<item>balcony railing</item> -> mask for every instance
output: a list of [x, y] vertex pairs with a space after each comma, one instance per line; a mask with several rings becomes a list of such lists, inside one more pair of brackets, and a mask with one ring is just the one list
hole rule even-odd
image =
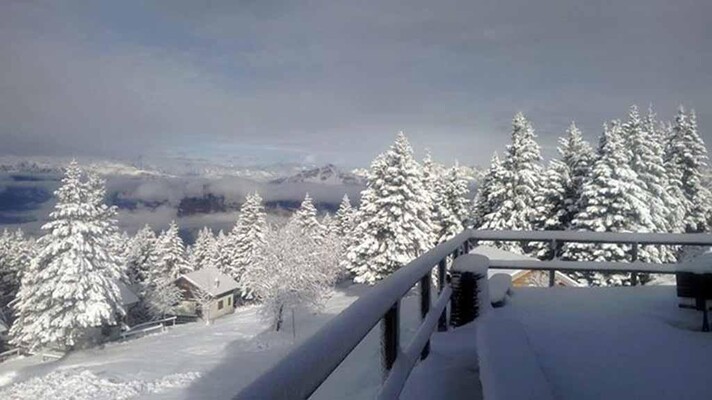
[[[637, 273], [675, 274], [676, 264], [654, 264], [637, 262], [638, 247], [647, 245], [694, 246], [712, 246], [712, 234], [612, 233], [555, 231], [494, 231], [466, 230], [450, 240], [433, 248], [376, 285], [289, 354], [275, 366], [238, 394], [235, 399], [308, 399], [373, 328], [377, 323], [382, 322], [382, 365], [384, 369], [384, 383], [379, 394], [379, 399], [396, 399], [418, 359], [427, 358], [429, 351], [429, 339], [436, 326], [439, 331], [447, 330], [447, 307], [452, 291], [445, 278], [448, 259], [467, 253], [474, 244], [481, 241], [549, 242], [555, 258], [548, 261], [528, 260], [490, 260], [490, 269], [514, 268], [525, 270], [549, 271], [549, 284], [553, 285], [555, 271], [569, 271], [624, 272], [633, 274], [632, 284], [636, 284]], [[589, 262], [563, 261], [555, 259], [561, 245], [572, 242], [593, 243], [627, 244], [631, 246], [631, 262]], [[416, 285], [420, 285], [420, 303], [422, 322], [408, 345], [402, 348], [399, 342], [400, 301]], [[431, 271], [438, 268], [438, 299], [431, 305]]]

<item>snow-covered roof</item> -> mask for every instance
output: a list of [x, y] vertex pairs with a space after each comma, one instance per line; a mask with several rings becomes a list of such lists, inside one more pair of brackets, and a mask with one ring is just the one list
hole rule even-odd
[[138, 303], [139, 299], [135, 293], [125, 284], [121, 282], [118, 282], [117, 285], [119, 289], [120, 294], [121, 302], [123, 306], [129, 306]]
[[197, 287], [205, 291], [212, 296], [216, 297], [239, 288], [238, 283], [231, 277], [221, 272], [216, 267], [209, 267], [186, 274], [180, 276]]
[[[492, 246], [480, 245], [471, 250], [471, 254], [478, 254], [486, 256], [490, 259], [503, 260], [527, 260], [536, 261], [537, 259], [532, 257], [504, 250]], [[529, 272], [528, 270], [512, 269], [489, 269], [488, 274], [489, 278], [498, 273], [503, 273], [512, 276], [512, 280], [519, 278], [521, 275]], [[569, 286], [580, 286], [580, 284], [565, 274], [557, 270], [555, 273], [557, 279], [562, 281]]]
[[[490, 259], [505, 260], [536, 260], [534, 258], [516, 253], [500, 249], [492, 246], [482, 245], [478, 245], [472, 249], [470, 253], [484, 255]], [[522, 270], [515, 269], [490, 269], [488, 273], [489, 277], [497, 273], [505, 273], [513, 276]]]

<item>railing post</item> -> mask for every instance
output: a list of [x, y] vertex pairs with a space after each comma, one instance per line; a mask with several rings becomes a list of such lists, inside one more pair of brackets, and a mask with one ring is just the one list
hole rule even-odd
[[[558, 258], [558, 244], [557, 240], [552, 240], [550, 243], [550, 247], [551, 255], [549, 259], [554, 260]], [[550, 270], [549, 273], [549, 287], [551, 287], [555, 286], [555, 270]]]
[[384, 316], [382, 326], [382, 359], [384, 370], [384, 382], [396, 360], [399, 349], [399, 316], [400, 300], [394, 304]]
[[[445, 287], [446, 281], [446, 274], [447, 258], [443, 258], [438, 264], [438, 293], [441, 294]], [[438, 323], [438, 331], [441, 332], [447, 331], [447, 306], [440, 316]]]
[[[420, 283], [420, 299], [421, 319], [424, 321], [430, 309], [431, 303], [431, 275], [432, 274], [428, 273], [421, 278]], [[429, 355], [430, 347], [430, 341], [428, 340], [423, 349], [421, 353], [421, 359], [425, 359]]]
[[488, 282], [487, 278], [489, 263], [489, 259], [484, 256], [475, 254], [471, 254], [459, 258], [453, 265], [451, 271], [451, 285], [453, 292], [452, 297], [451, 324], [456, 327], [464, 325], [472, 321], [483, 313], [487, 309], [491, 307], [490, 302]]
[[[633, 243], [632, 251], [631, 256], [631, 262], [636, 262], [638, 259], [638, 243]], [[637, 272], [632, 272], [631, 275], [631, 285], [635, 287], [638, 283], [638, 276]]]

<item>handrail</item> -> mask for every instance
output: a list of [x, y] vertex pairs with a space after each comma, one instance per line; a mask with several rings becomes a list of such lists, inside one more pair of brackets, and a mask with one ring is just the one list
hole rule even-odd
[[434, 306], [432, 311], [423, 322], [406, 349], [399, 356], [383, 386], [378, 396], [378, 400], [394, 399], [399, 396], [413, 367], [419, 358], [421, 350], [431, 335], [438, 321], [439, 315], [446, 307], [452, 293], [452, 289], [448, 286], [440, 296]]
[[553, 260], [549, 261], [529, 260], [502, 260], [492, 259], [489, 269], [510, 269], [542, 271], [583, 272], [593, 271], [597, 272], [614, 273], [643, 273], [666, 274], [675, 274], [677, 271], [677, 264], [666, 264], [635, 262], [590, 262]]
[[[455, 237], [437, 246], [393, 273], [353, 303], [290, 353], [280, 362], [239, 393], [235, 398], [240, 400], [255, 399], [306, 399], [320, 386], [382, 318], [386, 323], [386, 331], [394, 324], [397, 337], [398, 312], [400, 299], [436, 266], [444, 272], [445, 262], [450, 255], [456, 256], [461, 249], [467, 253], [471, 241], [514, 241], [523, 242], [538, 241], [551, 242], [553, 248], [566, 242], [632, 244], [632, 259], [636, 261], [638, 245], [683, 245], [712, 246], [712, 234], [626, 233], [551, 231], [512, 231], [466, 230]], [[575, 271], [599, 270], [609, 272], [633, 272], [635, 281], [637, 272], [674, 273], [671, 267], [657, 267], [653, 270], [650, 264], [635, 262], [629, 263], [586, 263], [586, 268], [574, 267], [581, 262], [557, 261], [490, 260], [493, 268], [509, 268], [550, 270], [550, 285], [554, 284], [553, 275], [556, 270]], [[430, 315], [435, 309], [424, 316], [428, 328], [432, 322]], [[445, 321], [441, 315], [439, 325], [444, 326]], [[440, 283], [445, 281], [441, 272]]]
[[637, 244], [644, 245], [712, 245], [712, 235], [705, 233], [646, 233], [624, 232], [595, 232], [573, 231], [505, 231], [483, 230], [470, 230], [472, 240], [511, 241], [556, 241], [560, 243], [570, 242], [589, 243]]

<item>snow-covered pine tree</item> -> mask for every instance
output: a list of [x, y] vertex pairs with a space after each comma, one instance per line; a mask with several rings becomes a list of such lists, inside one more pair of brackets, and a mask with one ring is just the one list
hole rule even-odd
[[565, 136], [559, 139], [559, 146], [557, 149], [563, 166], [557, 166], [556, 169], [560, 169], [565, 178], [561, 181], [564, 185], [565, 196], [563, 201], [565, 214], [559, 218], [562, 222], [561, 229], [568, 228], [572, 220], [578, 212], [577, 206], [583, 184], [590, 174], [591, 167], [596, 157], [595, 153], [589, 143], [584, 140], [580, 130], [577, 127], [573, 121], [566, 132]]
[[60, 188], [55, 192], [57, 203], [48, 223], [41, 228], [47, 232], [38, 242], [39, 252], [24, 275], [16, 304], [16, 320], [11, 329], [12, 343], [18, 346], [33, 348], [52, 346], [71, 348], [88, 338], [94, 328], [115, 324], [117, 315], [124, 313], [120, 300], [119, 290], [116, 284], [122, 276], [121, 266], [113, 256], [109, 239], [116, 233], [115, 210], [111, 207], [107, 207], [98, 199], [103, 190], [97, 183], [87, 184], [81, 181], [82, 172], [74, 160], [67, 168]]
[[[566, 164], [561, 161], [554, 159], [550, 163], [536, 192], [535, 199], [535, 212], [533, 220], [533, 228], [536, 230], [564, 230], [566, 227], [567, 209], [567, 187], [569, 189], [571, 180], [569, 174], [569, 169]], [[551, 259], [553, 255], [550, 243], [546, 242], [534, 242], [530, 244], [533, 255], [543, 260], [547, 260]]]
[[[639, 185], [647, 197], [646, 204], [650, 211], [649, 226], [641, 226], [641, 232], [677, 232], [675, 219], [680, 217], [671, 216], [681, 206], [678, 200], [668, 192], [669, 182], [663, 159], [663, 143], [656, 140], [658, 135], [655, 131], [654, 116], [651, 111], [645, 121], [641, 119], [636, 106], [632, 106], [629, 113], [629, 119], [623, 126], [628, 148], [631, 152], [630, 167], [637, 175]], [[638, 253], [639, 261], [658, 263], [675, 261], [674, 253], [667, 248], [659, 246], [641, 246]], [[641, 276], [643, 283], [646, 279], [647, 275]]]
[[126, 257], [127, 271], [128, 280], [131, 285], [141, 284], [147, 281], [150, 271], [156, 267], [157, 261], [157, 256], [155, 248], [157, 239], [154, 231], [147, 223], [143, 228], [142, 227], [130, 241]]
[[22, 275], [28, 268], [33, 255], [33, 243], [25, 238], [21, 228], [12, 233], [4, 230], [0, 238], [0, 322], [4, 322], [9, 327], [12, 320], [12, 311], [10, 308], [10, 304], [15, 298], [20, 287]]
[[267, 229], [266, 217], [261, 196], [256, 192], [247, 196], [245, 203], [242, 205], [240, 214], [237, 222], [231, 234], [232, 239], [230, 246], [233, 252], [233, 256], [231, 262], [230, 275], [241, 285], [241, 294], [243, 298], [248, 300], [253, 298], [252, 289], [242, 281], [242, 276], [246, 270], [253, 267], [260, 252], [264, 250], [265, 242], [265, 236]]
[[355, 216], [356, 210], [354, 210], [350, 202], [350, 200], [347, 194], [344, 194], [344, 196], [337, 211], [335, 215], [335, 221], [336, 229], [339, 235], [343, 237], [346, 237], [350, 235], [355, 227]]
[[321, 231], [321, 227], [317, 218], [317, 211], [309, 194], [310, 193], [306, 193], [305, 197], [299, 208], [294, 213], [290, 221], [300, 228], [304, 234], [313, 235], [319, 235]]
[[413, 151], [402, 131], [397, 137], [395, 142], [387, 152], [377, 157], [372, 164], [369, 172], [367, 188], [362, 192], [360, 220], [356, 235], [359, 244], [350, 250], [348, 256], [356, 282], [372, 284], [388, 275], [423, 253], [432, 246], [432, 228], [430, 217], [429, 193], [423, 186], [421, 167], [413, 157]]
[[442, 179], [444, 183], [442, 197], [447, 207], [464, 228], [466, 222], [469, 218], [469, 202], [467, 196], [469, 192], [468, 182], [463, 169], [458, 162], [444, 173]]
[[223, 273], [229, 275], [233, 274], [234, 257], [236, 245], [235, 242], [235, 235], [231, 234], [226, 234], [221, 229], [216, 236], [215, 245], [216, 250], [213, 255], [212, 264], [214, 266]]
[[430, 197], [430, 206], [431, 204], [430, 216], [432, 228], [431, 241], [435, 245], [443, 242], [457, 234], [462, 228], [458, 218], [451, 211], [447, 206], [447, 202], [444, 196], [444, 190], [445, 182], [442, 176], [441, 172], [443, 168], [434, 162], [429, 152], [427, 151], [422, 163], [423, 179], [423, 185]]
[[492, 218], [488, 217], [501, 207], [504, 201], [507, 192], [506, 185], [509, 180], [508, 173], [504, 168], [496, 152], [492, 158], [490, 166], [478, 186], [473, 208], [473, 214], [472, 218], [475, 228], [480, 228]]
[[[600, 141], [597, 160], [594, 162], [589, 179], [584, 183], [578, 205], [579, 212], [572, 222], [571, 229], [577, 231], [608, 232], [636, 232], [640, 230], [640, 226], [649, 223], [649, 213], [645, 204], [646, 196], [637, 182], [637, 175], [630, 167], [630, 154], [625, 148], [621, 125], [617, 120], [609, 125], [604, 125], [604, 132]], [[630, 261], [630, 245], [602, 244], [568, 243], [563, 248], [563, 259], [578, 261]], [[578, 280], [584, 280], [593, 285], [622, 285], [630, 283], [630, 274], [611, 274], [588, 273], [578, 276]]]
[[200, 270], [212, 265], [212, 261], [214, 257], [214, 253], [216, 250], [216, 240], [211, 230], [207, 227], [203, 227], [199, 232], [190, 252], [189, 262], [192, 270]]
[[173, 281], [183, 274], [192, 271], [191, 267], [186, 258], [184, 243], [178, 234], [179, 230], [175, 221], [171, 221], [169, 228], [161, 233], [156, 242], [156, 248], [157, 262], [155, 268], [151, 273], [152, 274], [151, 281], [156, 282], [160, 279], [168, 279]]
[[688, 233], [708, 231], [708, 222], [712, 199], [709, 191], [702, 183], [702, 171], [707, 166], [708, 158], [704, 143], [697, 131], [696, 115], [693, 110], [688, 114], [681, 105], [677, 114], [665, 156], [665, 163], [672, 184], [677, 186], [678, 190], [683, 196], [681, 200], [685, 206], [684, 231]]
[[322, 230], [321, 237], [325, 237], [332, 234], [332, 233], [336, 232], [337, 228], [337, 224], [335, 219], [331, 215], [328, 211], [322, 218], [320, 225]]
[[[512, 142], [507, 148], [507, 155], [502, 166], [507, 172], [505, 176], [505, 191], [503, 201], [499, 208], [484, 216], [480, 229], [504, 230], [531, 230], [534, 213], [534, 198], [541, 179], [541, 158], [539, 145], [535, 141], [536, 137], [532, 126], [522, 113], [517, 113], [513, 120]], [[503, 249], [518, 252], [523, 252], [527, 249], [517, 242], [494, 243]]]

